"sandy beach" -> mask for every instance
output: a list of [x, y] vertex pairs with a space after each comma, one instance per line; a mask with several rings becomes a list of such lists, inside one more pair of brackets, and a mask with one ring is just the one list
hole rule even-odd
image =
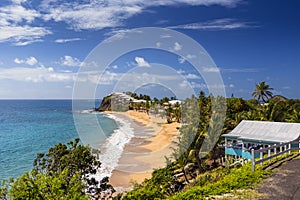
[[112, 173], [110, 180], [110, 183], [117, 188], [128, 188], [132, 186], [131, 182], [134, 181], [140, 183], [146, 178], [150, 178], [153, 170], [154, 169], [166, 166], [165, 156], [170, 157], [172, 152], [172, 141], [175, 140], [178, 133], [177, 127], [181, 127], [179, 123], [166, 124], [166, 119], [162, 119], [151, 115], [150, 116], [143, 112], [132, 111], [121, 113], [110, 113], [130, 120], [132, 128], [134, 129], [135, 135], [127, 145], [125, 146], [124, 151], [119, 161], [118, 166]]

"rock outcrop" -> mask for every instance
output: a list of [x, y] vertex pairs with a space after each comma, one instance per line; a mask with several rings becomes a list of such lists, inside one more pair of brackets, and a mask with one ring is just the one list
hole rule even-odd
[[130, 103], [135, 99], [124, 93], [113, 93], [109, 95], [105, 97], [104, 97], [99, 107], [94, 110], [102, 112], [107, 111], [127, 111], [129, 108]]

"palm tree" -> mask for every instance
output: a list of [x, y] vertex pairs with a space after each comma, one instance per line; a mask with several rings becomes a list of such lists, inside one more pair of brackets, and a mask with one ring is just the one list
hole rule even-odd
[[265, 104], [266, 100], [267, 99], [273, 95], [271, 91], [269, 91], [274, 89], [272, 88], [268, 85], [267, 85], [265, 81], [264, 81], [262, 82], [261, 82], [257, 84], [256, 85], [254, 92], [253, 91], [252, 96], [258, 100], [260, 103], [260, 99], [261, 101], [262, 99]]

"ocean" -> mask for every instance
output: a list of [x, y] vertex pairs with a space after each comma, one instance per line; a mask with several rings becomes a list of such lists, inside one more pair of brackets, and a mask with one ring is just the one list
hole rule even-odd
[[[32, 169], [34, 159], [38, 153], [45, 153], [57, 143], [66, 143], [76, 138], [87, 138], [90, 146], [105, 149], [99, 158], [102, 163], [102, 169], [98, 172], [98, 177], [109, 176], [116, 165], [125, 145], [134, 134], [126, 119], [118, 118], [116, 116], [92, 112], [86, 100], [81, 100], [77, 105], [77, 110], [72, 111], [72, 100], [0, 100], [0, 180], [11, 178], [15, 178]], [[87, 126], [81, 126], [80, 134], [78, 134], [73, 117], [74, 112], [86, 122]], [[89, 123], [88, 120], [91, 115], [95, 115], [98, 121], [97, 125]], [[101, 134], [95, 132], [95, 126], [100, 126], [103, 131]], [[99, 106], [101, 100], [95, 101], [95, 107]]]

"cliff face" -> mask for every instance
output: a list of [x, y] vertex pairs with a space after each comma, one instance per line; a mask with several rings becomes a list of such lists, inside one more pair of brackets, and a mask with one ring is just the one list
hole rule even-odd
[[104, 97], [99, 107], [94, 110], [102, 112], [105, 111], [127, 111], [129, 108], [130, 101], [131, 97], [122, 93], [114, 93], [110, 95], [105, 97]]
[[95, 109], [97, 110], [95, 111], [99, 111], [101, 112], [105, 111], [109, 111], [113, 110], [111, 108], [112, 102], [111, 104], [112, 99], [112, 95], [111, 95], [104, 97], [99, 107]]

